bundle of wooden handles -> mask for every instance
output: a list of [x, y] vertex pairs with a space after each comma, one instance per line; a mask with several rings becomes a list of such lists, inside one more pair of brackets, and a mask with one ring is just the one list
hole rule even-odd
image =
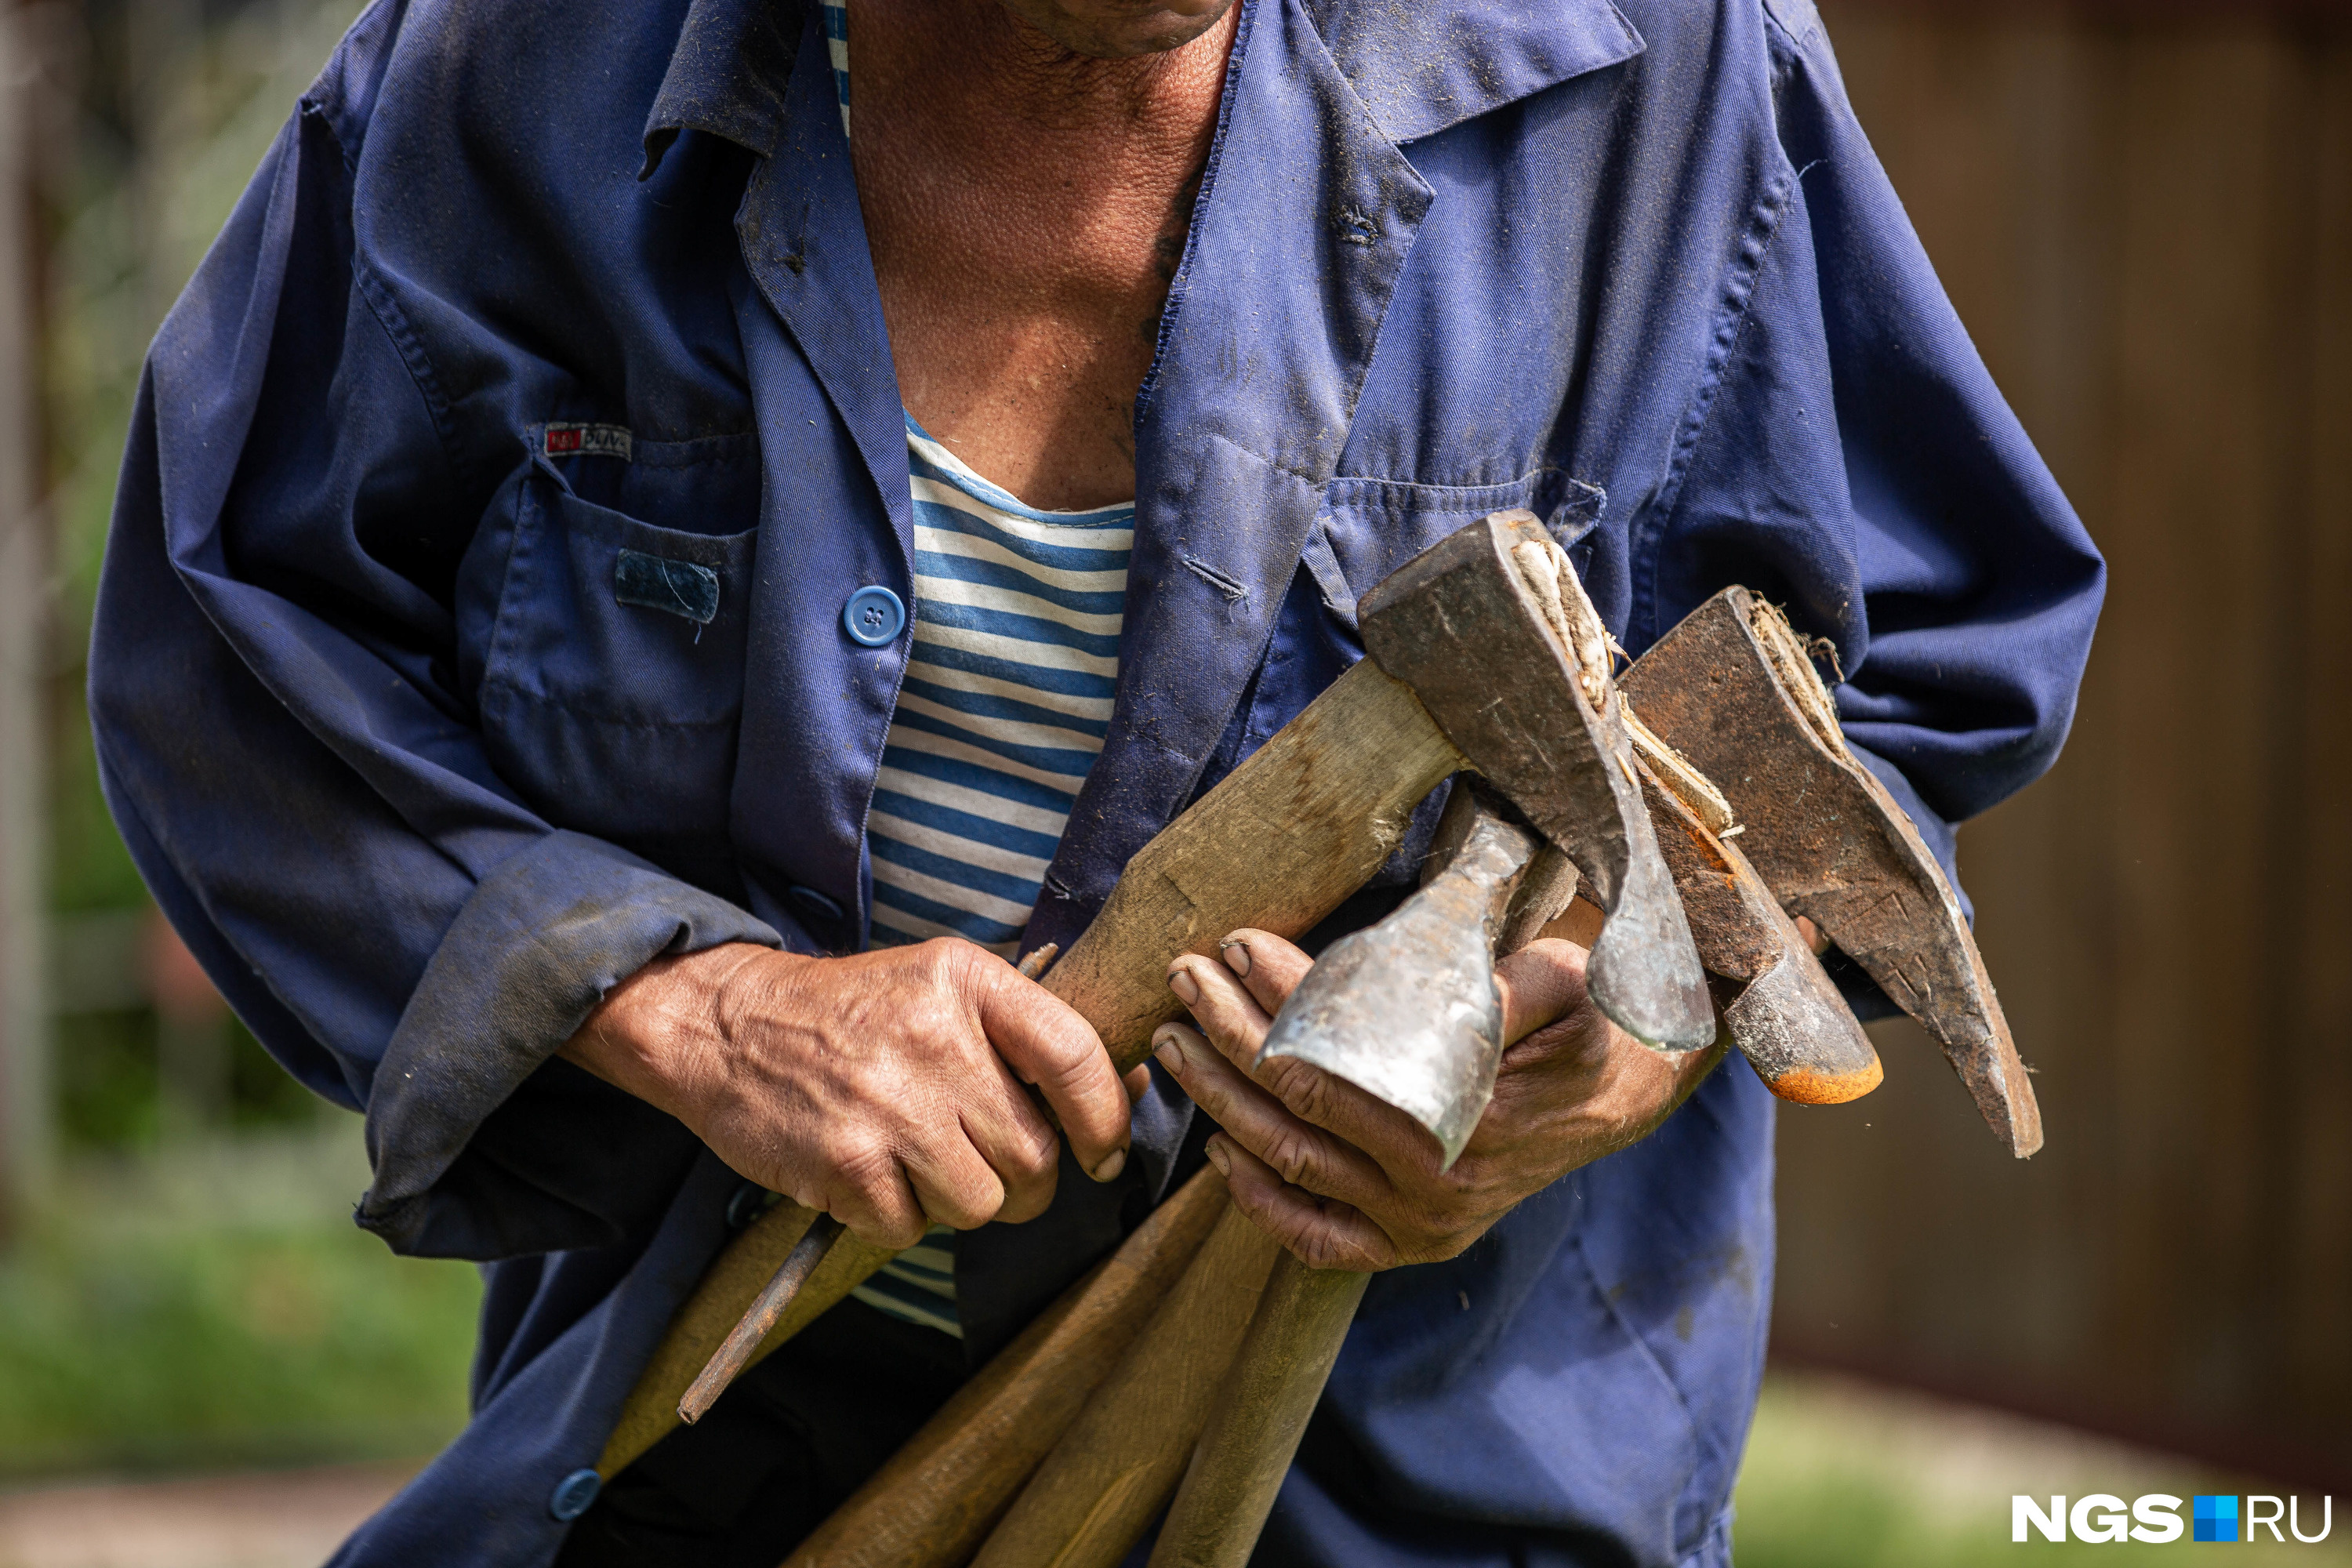
[[[1231, 1205], [1218, 1173], [1204, 1169], [976, 1376], [789, 1559], [788, 1568], [1114, 1567], [1165, 1509], [1152, 1568], [1239, 1568], [1250, 1557], [1370, 1278], [1302, 1267]], [[1213, 955], [1221, 937], [1244, 925], [1297, 938], [1369, 880], [1404, 837], [1414, 805], [1468, 762], [1412, 690], [1365, 659], [1135, 856], [1095, 922], [1041, 982], [1094, 1025], [1122, 1073], [1144, 1059], [1154, 1030], [1181, 1011], [1165, 978], [1178, 954]], [[1830, 894], [1808, 895], [1806, 911], [1941, 1042], [1997, 1133], [2021, 1156], [2040, 1146], [2038, 1113], [1958, 903], [1908, 819], [1837, 741], [1835, 718], [1800, 652], [1796, 682], [1773, 672], [1775, 615], [1734, 588], [1716, 597], [1660, 646], [1684, 641], [1699, 671], [1743, 671], [1764, 685], [1741, 737], [1785, 763], [1740, 810], [1745, 820], [1771, 821], [1805, 801], [1833, 800], [1839, 833], [1780, 836], [1802, 853], [1839, 857]], [[732, 1243], [683, 1308], [628, 1399], [597, 1469], [609, 1479], [678, 1425], [681, 1397], [695, 1415], [734, 1376], [839, 1301], [892, 1255], [842, 1233], [827, 1245], [818, 1215], [783, 1202]], [[1764, 1072], [1776, 1092], [1804, 1100], [1851, 1099], [1877, 1082], [1877, 1060], [1856, 1029], [1857, 1068], [1823, 1089], [1821, 1074]], [[1707, 681], [1664, 668], [1651, 683], [1665, 712]], [[1483, 525], [1497, 532], [1535, 520], [1500, 513]], [[1790, 685], [1807, 686], [1821, 713], [1810, 719]]]
[[[1202, 1171], [970, 1383], [793, 1555], [792, 1563], [916, 1568], [962, 1563], [1117, 1563], [1182, 1483], [1155, 1563], [1244, 1562], [1328, 1371], [1367, 1277], [1276, 1268], [1276, 1246], [1230, 1207], [1214, 1171]], [[1096, 1026], [1122, 1073], [1145, 1058], [1154, 1029], [1181, 1011], [1165, 981], [1170, 962], [1183, 952], [1215, 954], [1219, 939], [1244, 924], [1292, 938], [1310, 930], [1369, 879], [1403, 836], [1416, 804], [1466, 763], [1410, 689], [1361, 662], [1134, 858], [1101, 914], [1042, 981]], [[678, 1425], [677, 1405], [817, 1221], [813, 1212], [781, 1203], [728, 1247], [682, 1310], [627, 1401], [596, 1469], [610, 1479]], [[752, 1365], [840, 1300], [893, 1255], [844, 1234], [824, 1254], [741, 1363]], [[1197, 1447], [1230, 1458], [1186, 1470]]]

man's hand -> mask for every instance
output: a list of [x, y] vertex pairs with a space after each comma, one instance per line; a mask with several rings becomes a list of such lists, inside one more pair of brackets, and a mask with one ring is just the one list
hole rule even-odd
[[1055, 1192], [1058, 1142], [1023, 1084], [1034, 1083], [1059, 1120], [1082, 1166], [1105, 1182], [1124, 1168], [1130, 1100], [1096, 1033], [1077, 1013], [993, 955], [970, 943], [945, 939], [841, 958], [809, 958], [738, 943], [650, 964], [610, 993], [561, 1054], [678, 1118], [740, 1174], [835, 1216], [869, 1243], [909, 1247], [934, 1220], [960, 1228], [1032, 1218], [1045, 1209]]
[[1296, 945], [1260, 931], [1240, 930], [1224, 940], [1223, 963], [1188, 953], [1171, 965], [1170, 984], [1201, 1026], [1164, 1026], [1153, 1040], [1159, 1059], [1223, 1129], [1208, 1144], [1238, 1207], [1310, 1267], [1371, 1270], [1454, 1257], [1518, 1202], [1575, 1168], [1644, 1137], [1688, 1094], [1721, 1055], [1717, 1047], [1676, 1063], [1646, 1048], [1598, 1013], [1584, 991], [1585, 949], [1560, 940], [1539, 941], [1499, 964], [1507, 1047], [1492, 1102], [1455, 1166], [1443, 1172], [1437, 1140], [1410, 1117], [1345, 1081], [1297, 1058], [1277, 1058], [1251, 1071], [1272, 1016], [1312, 963]]

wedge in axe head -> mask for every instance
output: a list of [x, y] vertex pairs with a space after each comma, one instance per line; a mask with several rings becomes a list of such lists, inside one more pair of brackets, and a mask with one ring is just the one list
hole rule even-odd
[[1401, 567], [1362, 600], [1359, 619], [1368, 653], [1384, 672], [1410, 685], [1434, 721], [1482, 776], [1579, 868], [1587, 894], [1609, 917], [1590, 959], [1587, 987], [1601, 1010], [1644, 1044], [1674, 1053], [1710, 1045], [1716, 1029], [1701, 966], [1643, 802], [1631, 745], [1609, 673], [1609, 642], [1564, 557], [1532, 512], [1499, 512], [1457, 531]]
[[1629, 707], [1625, 713], [1639, 754], [1638, 769], [1664, 858], [1672, 873], [1730, 1038], [1777, 1097], [1803, 1104], [1837, 1104], [1861, 1098], [1883, 1081], [1883, 1067], [1866, 1034], [1785, 911], [1727, 835], [1737, 834], [1729, 806], [1711, 783], [1651, 733]]
[[[1260, 1057], [1292, 1056], [1316, 1064], [1414, 1117], [1439, 1140], [1447, 1167], [1460, 1155], [1491, 1098], [1505, 1039], [1502, 1001], [1495, 968], [1496, 945], [1511, 918], [1513, 904], [1543, 846], [1538, 836], [1476, 797], [1475, 786], [1461, 780], [1430, 861], [1441, 868], [1386, 920], [1332, 943], [1296, 988], [1269, 1028]], [[1543, 889], [1563, 905], [1575, 889], [1571, 873], [1562, 895], [1557, 875]]]
[[2040, 1149], [2042, 1134], [2038, 1107], [1984, 965], [1950, 884], [1906, 815], [1846, 747], [1830, 699], [1800, 641], [1776, 609], [1743, 588], [1732, 587], [1710, 599], [1652, 647], [1621, 679], [1627, 699], [1654, 731], [1717, 785], [1744, 826], [1740, 848], [1789, 913], [1808, 917], [1937, 1039], [1997, 1137], [2021, 1159]]

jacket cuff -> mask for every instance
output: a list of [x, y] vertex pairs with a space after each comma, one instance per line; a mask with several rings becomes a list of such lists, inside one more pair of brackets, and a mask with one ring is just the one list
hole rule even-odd
[[354, 1217], [401, 1253], [488, 1259], [613, 1243], [653, 1218], [699, 1145], [677, 1121], [553, 1056], [613, 986], [656, 959], [740, 941], [781, 948], [780, 933], [750, 913], [600, 839], [558, 830], [503, 862], [480, 882], [436, 950], [389, 1042], [369, 1093], [366, 1139], [375, 1178]]

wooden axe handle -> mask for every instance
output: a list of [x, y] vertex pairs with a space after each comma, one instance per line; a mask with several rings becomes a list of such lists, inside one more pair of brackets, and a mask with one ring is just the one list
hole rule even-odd
[[1150, 1560], [1150, 1568], [1244, 1568], [1343, 1343], [1370, 1278], [1369, 1274], [1308, 1268], [1286, 1251], [1276, 1264], [1245, 1338], [1223, 1383]]
[[1223, 1182], [1206, 1168], [1150, 1215], [1108, 1260], [1072, 1289], [950, 1399], [898, 1451], [789, 1556], [785, 1568], [940, 1568], [967, 1562], [1020, 1486], [1077, 1415], [1087, 1398], [1176, 1285], [1227, 1205]]
[[1213, 1233], [1116, 1370], [1094, 1392], [1084, 1410], [1031, 1479], [978, 1556], [972, 1568], [1116, 1568], [1173, 1492], [1276, 1261], [1278, 1244], [1228, 1202]]
[[1101, 912], [1043, 982], [1096, 1026], [1121, 1073], [1147, 1058], [1153, 1031], [1182, 1010], [1166, 983], [1166, 964], [1186, 951], [1212, 955], [1220, 938], [1245, 924], [1290, 939], [1306, 933], [1367, 882], [1403, 838], [1414, 808], [1438, 783], [1468, 765], [1408, 688], [1363, 659], [1130, 859]]
[[[1306, 933], [1368, 880], [1402, 839], [1416, 805], [1465, 762], [1406, 686], [1361, 660], [1131, 858], [1101, 913], [1042, 982], [1096, 1026], [1122, 1073], [1145, 1059], [1153, 1029], [1181, 1010], [1166, 984], [1166, 965], [1181, 952], [1212, 952], [1218, 939], [1244, 923], [1289, 938]], [[678, 1425], [678, 1402], [781, 1266], [814, 1215], [786, 1202], [731, 1245], [680, 1310], [627, 1399], [596, 1468], [609, 1479]], [[895, 1255], [845, 1236], [744, 1364], [755, 1364]]]

